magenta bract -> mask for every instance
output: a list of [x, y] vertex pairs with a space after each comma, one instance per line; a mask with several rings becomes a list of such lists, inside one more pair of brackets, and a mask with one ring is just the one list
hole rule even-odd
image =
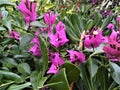
[[56, 74], [60, 71], [59, 70], [56, 65], [52, 64], [48, 71], [47, 70], [47, 74]]
[[44, 20], [47, 25], [52, 26], [56, 21], [56, 17], [53, 11], [49, 11], [48, 13], [44, 13]]
[[65, 61], [61, 58], [59, 53], [57, 52], [53, 53], [51, 53], [50, 56], [50, 60], [53, 64], [61, 66], [64, 62]]
[[38, 45], [34, 44], [29, 50], [28, 52], [30, 52], [35, 56], [36, 56], [40, 57], [41, 55], [40, 49]]
[[55, 34], [51, 34], [49, 37], [50, 39], [50, 43], [56, 47], [57, 48], [60, 46], [62, 46], [69, 41], [66, 36], [66, 35], [65, 31], [61, 30], [63, 31], [56, 32]]
[[65, 27], [64, 23], [60, 21], [59, 23], [58, 21], [58, 23], [55, 28], [56, 28], [56, 31], [59, 31], [64, 30], [65, 32]]
[[20, 9], [20, 10], [22, 13], [26, 22], [26, 25], [29, 25], [31, 23], [29, 22], [35, 21], [37, 17], [36, 8], [36, 2], [33, 2], [29, 0], [23, 0], [19, 3], [21, 4], [16, 8]]
[[84, 36], [84, 46], [90, 49], [92, 48], [96, 48], [104, 41], [106, 41], [102, 39], [106, 39], [102, 36], [102, 30], [92, 30], [90, 33], [90, 34]]
[[113, 29], [111, 34], [108, 38], [108, 45], [103, 47], [103, 49], [107, 56], [111, 61], [120, 61], [120, 32], [117, 32], [115, 31]]
[[109, 23], [107, 26], [107, 28], [112, 30], [112, 29], [116, 28], [115, 27], [113, 23]]
[[18, 32], [14, 31], [9, 31], [10, 38], [15, 38], [13, 39], [19, 40], [20, 37]]
[[67, 50], [68, 54], [69, 53], [71, 63], [72, 62], [76, 62], [77, 61], [84, 62], [85, 60], [85, 55], [81, 52], [76, 51], [72, 50]]
[[65, 61], [61, 58], [59, 53], [57, 52], [53, 53], [50, 53], [50, 60], [52, 63], [52, 64], [48, 71], [47, 70], [47, 74], [54, 73], [52, 74], [57, 74], [59, 71], [60, 66], [61, 67], [64, 62]]

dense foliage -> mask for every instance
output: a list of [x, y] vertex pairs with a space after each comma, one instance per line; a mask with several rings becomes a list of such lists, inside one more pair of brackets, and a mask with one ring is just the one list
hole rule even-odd
[[119, 90], [120, 88], [120, 15], [120, 5], [119, 0], [0, 0], [0, 90]]

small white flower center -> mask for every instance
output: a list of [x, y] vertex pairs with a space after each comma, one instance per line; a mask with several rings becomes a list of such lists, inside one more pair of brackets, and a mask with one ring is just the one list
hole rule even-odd
[[94, 31], [93, 34], [96, 35], [98, 34], [98, 31]]
[[30, 0], [30, 2], [34, 2], [36, 0]]

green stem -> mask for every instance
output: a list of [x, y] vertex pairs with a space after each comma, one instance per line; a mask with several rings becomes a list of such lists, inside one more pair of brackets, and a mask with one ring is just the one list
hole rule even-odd
[[11, 82], [0, 85], [0, 87], [1, 87], [14, 83], [16, 81], [13, 81]]

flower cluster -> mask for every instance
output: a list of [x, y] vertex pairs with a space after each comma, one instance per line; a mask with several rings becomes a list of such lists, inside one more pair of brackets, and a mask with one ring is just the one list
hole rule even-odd
[[89, 34], [83, 36], [85, 37], [84, 40], [84, 46], [90, 49], [93, 48], [94, 48], [98, 47], [101, 43], [106, 42], [107, 42], [106, 38], [102, 35], [102, 30], [97, 29], [99, 28], [94, 27]]
[[[118, 30], [115, 30], [115, 25], [113, 23], [109, 23], [106, 27], [109, 31], [110, 29], [112, 33], [111, 32], [110, 36], [106, 37], [102, 35], [102, 30], [94, 29], [96, 28], [92, 29], [92, 31], [88, 34], [90, 35], [84, 35], [84, 46], [90, 49], [92, 48], [96, 48], [99, 47], [100, 44], [107, 43], [107, 44], [108, 45], [103, 47], [103, 51], [105, 52], [107, 57], [112, 61], [120, 61], [120, 31], [118, 26]], [[119, 22], [120, 20], [118, 16], [117, 20], [119, 24]]]

